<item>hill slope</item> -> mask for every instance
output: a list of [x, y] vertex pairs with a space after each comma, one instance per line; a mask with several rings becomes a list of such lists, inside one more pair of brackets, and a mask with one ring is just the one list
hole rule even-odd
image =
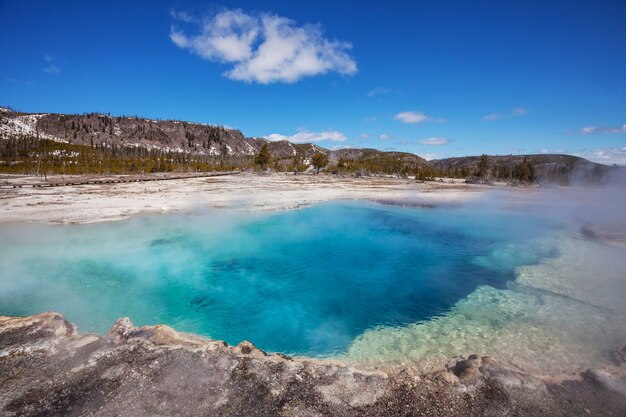
[[[510, 155], [488, 156], [486, 172], [483, 172], [482, 177], [499, 180], [525, 180], [530, 181], [567, 183], [571, 181], [596, 182], [602, 180], [614, 168], [592, 162], [576, 156], [560, 154], [530, 154], [528, 155]], [[453, 177], [466, 177], [480, 174], [480, 166], [481, 156], [468, 156], [429, 161], [431, 165], [439, 175]]]
[[82, 114], [24, 113], [0, 107], [0, 171], [16, 173], [120, 173], [170, 171], [191, 171], [248, 168], [254, 166], [254, 157], [264, 145], [268, 145], [273, 161], [273, 168], [279, 170], [303, 170], [310, 166], [312, 155], [325, 152], [329, 158], [329, 170], [350, 173], [380, 173], [413, 176], [424, 179], [440, 176], [463, 178], [479, 174], [486, 179], [569, 182], [573, 177], [596, 182], [608, 174], [612, 168], [569, 155], [513, 155], [488, 157], [488, 168], [484, 173], [479, 166], [481, 156], [472, 156], [428, 161], [414, 154], [401, 152], [385, 152], [374, 149], [350, 149], [328, 150], [313, 144], [295, 144], [288, 141], [269, 141], [263, 138], [245, 137], [241, 131], [220, 126], [172, 120], [154, 120], [133, 116], [111, 116], [107, 114], [90, 113]]

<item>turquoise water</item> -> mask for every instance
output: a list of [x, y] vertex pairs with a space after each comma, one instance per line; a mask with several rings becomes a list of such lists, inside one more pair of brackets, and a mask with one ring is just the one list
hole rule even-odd
[[301, 210], [261, 214], [229, 214], [213, 212], [182, 215], [138, 216], [124, 221], [98, 224], [57, 226], [33, 224], [1, 225], [0, 315], [27, 315], [49, 310], [61, 312], [84, 332], [105, 332], [116, 318], [127, 316], [137, 325], [165, 323], [181, 331], [193, 332], [235, 344], [245, 339], [268, 351], [319, 356], [342, 354], [363, 331], [382, 326], [399, 326], [431, 319], [445, 313], [457, 302], [481, 286], [502, 288], [515, 277], [515, 268], [555, 255], [553, 248], [541, 242], [553, 226], [527, 214], [471, 208], [441, 209], [414, 209], [363, 203], [325, 203]]

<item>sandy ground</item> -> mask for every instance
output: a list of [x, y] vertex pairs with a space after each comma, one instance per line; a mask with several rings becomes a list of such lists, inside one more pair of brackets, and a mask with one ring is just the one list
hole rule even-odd
[[[419, 205], [444, 204], [465, 201], [479, 197], [492, 188], [507, 189], [501, 186], [495, 187], [465, 184], [461, 181], [448, 179], [435, 182], [420, 183], [411, 179], [379, 178], [375, 177], [355, 178], [320, 175], [298, 175], [286, 174], [258, 175], [245, 173], [232, 176], [135, 183], [64, 186], [51, 188], [0, 188], [0, 222], [86, 223], [121, 219], [137, 213], [156, 213], [205, 209], [262, 210], [292, 209], [318, 202], [339, 199], [360, 199], [402, 202]], [[34, 177], [2, 177], [3, 184], [33, 183]]]

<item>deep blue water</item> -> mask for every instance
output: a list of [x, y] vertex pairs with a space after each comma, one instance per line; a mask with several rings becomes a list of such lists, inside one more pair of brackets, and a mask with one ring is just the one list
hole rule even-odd
[[374, 326], [397, 326], [428, 319], [446, 312], [453, 304], [483, 284], [501, 288], [513, 279], [516, 266], [538, 262], [543, 257], [553, 255], [549, 247], [539, 243], [551, 226], [526, 214], [472, 209], [411, 209], [363, 203], [326, 203], [301, 210], [251, 215], [210, 213], [187, 215], [140, 216], [114, 223], [64, 226], [22, 224], [0, 226], [3, 239], [0, 245], [0, 315], [26, 315], [48, 310], [60, 311], [83, 331], [104, 332], [118, 317], [129, 316], [137, 325], [165, 323], [181, 331], [195, 332], [235, 344], [246, 339], [265, 350], [321, 356], [344, 352], [356, 336]]

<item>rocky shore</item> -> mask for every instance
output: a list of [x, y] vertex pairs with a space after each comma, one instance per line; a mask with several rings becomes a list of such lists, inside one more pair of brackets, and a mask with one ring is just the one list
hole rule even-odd
[[78, 333], [75, 326], [56, 313], [45, 313], [25, 318], [0, 317], [0, 416], [261, 416], [392, 416], [417, 415], [440, 416], [623, 416], [626, 411], [626, 353], [617, 351], [615, 367], [603, 370], [593, 369], [579, 374], [555, 376], [534, 376], [489, 357], [472, 356], [452, 361], [446, 369], [422, 375], [389, 369], [361, 370], [356, 366], [333, 361], [293, 358], [278, 354], [267, 354], [245, 341], [237, 346], [180, 333], [164, 325], [137, 328], [127, 319], [119, 319], [105, 336]]

